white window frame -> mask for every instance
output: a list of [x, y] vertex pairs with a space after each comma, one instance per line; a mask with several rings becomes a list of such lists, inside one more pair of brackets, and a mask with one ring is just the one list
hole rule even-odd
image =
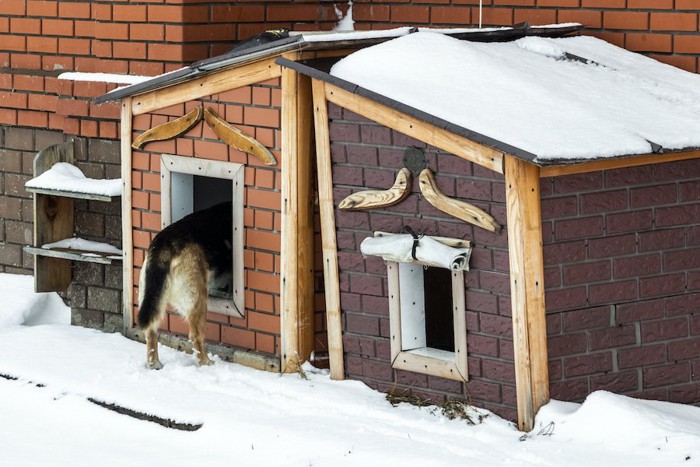
[[424, 292], [422, 268], [425, 266], [419, 262], [403, 263], [387, 261], [387, 273], [389, 300], [392, 368], [437, 376], [463, 382], [468, 381], [468, 373], [465, 288], [463, 271], [451, 271], [452, 286], [454, 335], [454, 353], [426, 346]]
[[[244, 204], [244, 164], [202, 159], [165, 154], [161, 154], [161, 223], [163, 228], [193, 211], [192, 197], [193, 183], [192, 175], [231, 180], [232, 184], [232, 280], [233, 290], [232, 299], [228, 299], [209, 296], [207, 310], [235, 317], [244, 317], [245, 309], [244, 266], [244, 224], [243, 220]], [[173, 205], [177, 212], [173, 214]], [[177, 176], [181, 174], [187, 176]]]

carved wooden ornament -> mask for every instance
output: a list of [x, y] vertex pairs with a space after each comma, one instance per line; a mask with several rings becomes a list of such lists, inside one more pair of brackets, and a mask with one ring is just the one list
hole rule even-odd
[[252, 155], [259, 158], [267, 165], [276, 165], [277, 162], [273, 154], [261, 143], [254, 138], [247, 135], [237, 128], [231, 125], [221, 117], [211, 108], [204, 109], [204, 119], [218, 137], [227, 144], [234, 148]]
[[338, 208], [342, 210], [363, 210], [393, 206], [399, 203], [409, 195], [410, 191], [411, 173], [407, 168], [402, 168], [397, 175], [396, 179], [392, 187], [387, 190], [368, 190], [355, 193], [345, 198], [339, 203]]
[[471, 204], [450, 198], [443, 194], [438, 188], [431, 170], [426, 168], [419, 174], [419, 182], [421, 191], [429, 203], [439, 210], [465, 221], [483, 228], [492, 232], [499, 232], [502, 226], [490, 215], [481, 209]]
[[203, 110], [201, 105], [181, 117], [176, 119], [152, 128], [146, 131], [133, 140], [132, 147], [136, 149], [140, 149], [146, 144], [153, 141], [160, 141], [175, 138], [185, 133], [195, 126], [202, 118]]

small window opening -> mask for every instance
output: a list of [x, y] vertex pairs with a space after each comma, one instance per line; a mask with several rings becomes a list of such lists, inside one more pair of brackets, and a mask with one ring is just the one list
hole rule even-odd
[[454, 323], [452, 305], [453, 305], [451, 271], [441, 268], [425, 267], [423, 277], [425, 297], [426, 346], [451, 352], [455, 351], [454, 338]]

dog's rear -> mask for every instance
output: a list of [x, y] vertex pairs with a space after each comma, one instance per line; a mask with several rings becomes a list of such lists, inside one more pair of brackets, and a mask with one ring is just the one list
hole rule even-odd
[[137, 321], [138, 326], [145, 330], [147, 346], [147, 367], [156, 369], [163, 368], [158, 356], [157, 339], [157, 329], [165, 313], [165, 308], [169, 304], [188, 321], [190, 331], [189, 336], [200, 365], [211, 364], [206, 352], [204, 341], [209, 281], [215, 282], [214, 278], [230, 275], [231, 261], [231, 203], [225, 203], [208, 209], [194, 213], [167, 227], [155, 237], [146, 255], [139, 282], [139, 311]]

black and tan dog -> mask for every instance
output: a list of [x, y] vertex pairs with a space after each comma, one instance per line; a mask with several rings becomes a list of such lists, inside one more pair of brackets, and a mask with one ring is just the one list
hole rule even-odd
[[139, 282], [139, 303], [138, 326], [145, 330], [147, 347], [147, 367], [154, 369], [163, 368], [158, 356], [157, 328], [164, 316], [168, 303], [187, 320], [189, 327], [189, 337], [193, 344], [193, 350], [200, 365], [210, 365], [204, 342], [204, 333], [207, 309], [208, 290], [220, 287], [230, 282], [232, 267], [232, 209], [230, 201], [191, 214], [168, 226], [156, 235], [146, 255]]

